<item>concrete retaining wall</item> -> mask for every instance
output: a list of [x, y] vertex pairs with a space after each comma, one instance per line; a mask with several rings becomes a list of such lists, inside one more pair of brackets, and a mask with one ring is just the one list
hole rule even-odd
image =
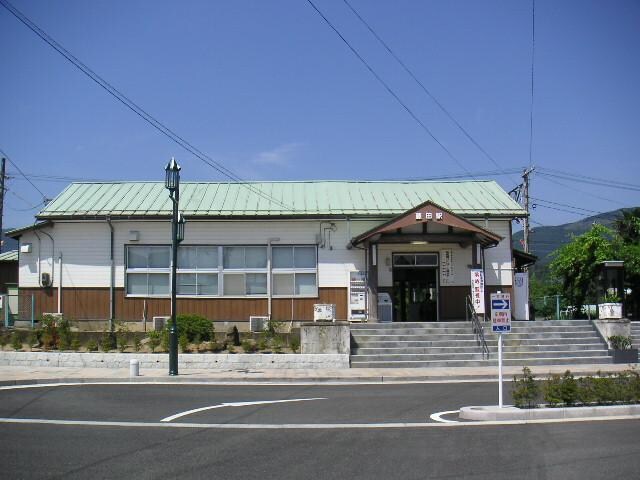
[[[349, 368], [349, 355], [343, 354], [179, 354], [179, 369], [336, 369]], [[138, 359], [141, 369], [150, 368], [168, 368], [168, 354], [110, 353], [43, 352], [0, 352], [0, 366], [47, 367], [104, 368], [129, 368], [130, 359]]]

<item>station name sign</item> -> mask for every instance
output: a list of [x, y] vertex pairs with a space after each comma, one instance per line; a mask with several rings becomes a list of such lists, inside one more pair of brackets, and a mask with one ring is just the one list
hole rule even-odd
[[431, 220], [442, 221], [444, 218], [444, 212], [438, 211], [434, 212], [417, 212], [415, 213], [415, 217], [416, 221], [427, 220]]

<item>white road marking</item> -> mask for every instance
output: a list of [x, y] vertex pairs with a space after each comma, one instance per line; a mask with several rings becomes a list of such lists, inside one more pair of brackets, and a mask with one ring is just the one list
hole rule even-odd
[[161, 422], [170, 422], [173, 420], [192, 414], [214, 409], [217, 409], [227, 407], [239, 407], [257, 405], [271, 404], [295, 402], [299, 402], [317, 400], [325, 400], [328, 398], [302, 398], [300, 399], [288, 399], [264, 401], [242, 402], [236, 402], [226, 403], [194, 409], [178, 413], [174, 415], [162, 419]]
[[448, 428], [469, 427], [500, 426], [534, 424], [577, 423], [599, 421], [622, 420], [638, 420], [638, 416], [620, 416], [599, 417], [587, 418], [519, 420], [505, 421], [476, 421], [470, 422], [464, 421], [452, 423], [399, 423], [323, 424], [215, 424], [193, 423], [137, 422], [91, 421], [9, 418], [0, 418], [0, 424], [36, 424], [76, 426], [94, 426], [140, 428], [188, 428], [211, 429], [383, 429], [406, 428]]
[[457, 421], [453, 420], [449, 420], [441, 418], [442, 415], [454, 414], [460, 412], [460, 410], [455, 410], [453, 411], [447, 411], [437, 412], [430, 415], [431, 420], [444, 423], [460, 423]]

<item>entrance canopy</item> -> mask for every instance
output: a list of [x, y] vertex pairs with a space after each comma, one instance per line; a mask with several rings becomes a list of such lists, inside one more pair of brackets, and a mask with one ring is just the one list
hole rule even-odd
[[442, 243], [459, 243], [463, 248], [473, 243], [478, 243], [486, 247], [496, 245], [502, 240], [501, 236], [480, 227], [431, 201], [427, 201], [352, 239], [350, 244], [355, 245], [366, 243], [398, 243], [419, 242]]

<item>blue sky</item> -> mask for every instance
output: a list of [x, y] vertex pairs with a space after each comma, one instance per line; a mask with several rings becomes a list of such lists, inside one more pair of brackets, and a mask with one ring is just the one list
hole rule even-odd
[[[455, 126], [393, 60], [341, 0], [313, 1], [457, 159], [455, 163], [383, 88], [305, 0], [251, 1], [55, 1], [13, 0], [15, 6], [91, 68], [191, 143], [247, 180], [333, 179], [415, 179], [499, 170]], [[541, 174], [547, 169], [639, 185], [638, 153], [640, 149], [640, 54], [640, 1], [567, 1], [537, 0], [533, 162], [541, 171], [532, 177], [531, 194], [539, 205], [533, 212], [534, 224], [558, 224], [578, 219], [589, 212], [640, 205], [640, 192], [579, 183]], [[4, 9], [0, 7], [0, 146], [26, 174], [89, 179], [163, 180], [163, 167], [172, 155], [182, 164], [184, 180], [222, 180], [218, 173], [156, 131], [88, 79]], [[349, 1], [505, 172], [528, 165], [531, 64], [531, 1], [374, 1]], [[5, 227], [31, 223], [42, 195], [9, 166], [10, 178], [5, 206]], [[45, 195], [55, 197], [69, 182], [30, 178]], [[492, 176], [508, 191], [519, 182], [519, 174]], [[569, 213], [541, 206], [569, 209], [561, 204], [588, 209]]]

